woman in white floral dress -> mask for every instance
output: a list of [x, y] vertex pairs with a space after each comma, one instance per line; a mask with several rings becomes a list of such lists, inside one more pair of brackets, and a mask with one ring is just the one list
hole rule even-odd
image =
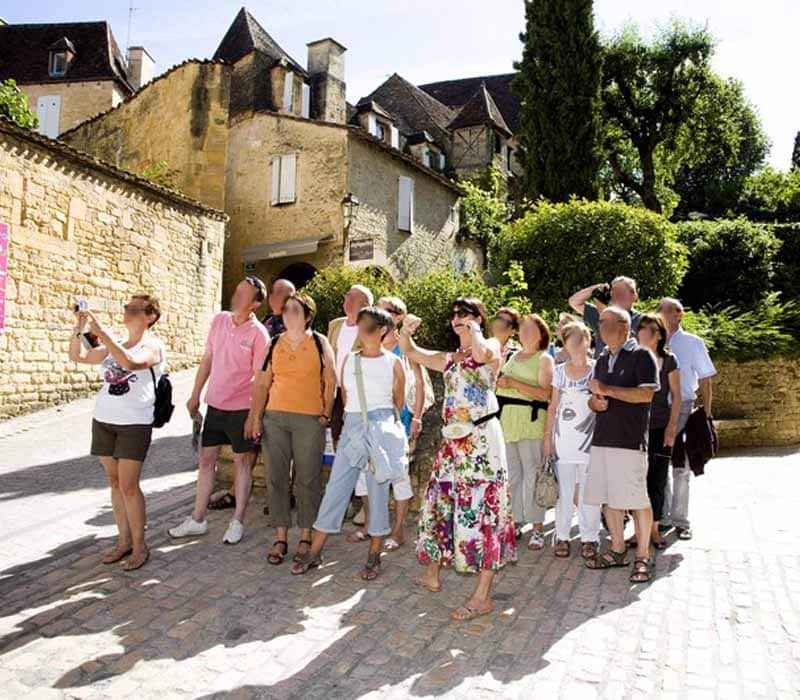
[[452, 612], [451, 617], [456, 620], [467, 620], [492, 612], [491, 587], [497, 570], [507, 563], [516, 561], [516, 542], [508, 488], [508, 477], [505, 448], [501, 427], [497, 418], [498, 404], [493, 390], [500, 361], [499, 342], [485, 338], [486, 316], [482, 303], [476, 299], [459, 298], [454, 303], [451, 314], [451, 327], [460, 344], [456, 352], [450, 353], [421, 350], [410, 337], [421, 321], [415, 317], [407, 316], [400, 337], [401, 350], [412, 361], [444, 374], [445, 392], [443, 415], [446, 436], [437, 456], [425, 495], [419, 523], [418, 560], [428, 568], [415, 582], [432, 592], [439, 592], [441, 567], [453, 565], [458, 572], [479, 572], [474, 591], [465, 604]]

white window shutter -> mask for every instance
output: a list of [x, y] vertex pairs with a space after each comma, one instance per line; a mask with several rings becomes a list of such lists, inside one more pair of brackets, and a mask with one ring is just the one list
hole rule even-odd
[[271, 205], [276, 205], [280, 203], [280, 191], [281, 169], [281, 156], [274, 156], [271, 160]]
[[399, 131], [394, 125], [390, 125], [390, 130], [391, 144], [392, 148], [399, 149], [400, 145], [399, 138]]
[[376, 136], [377, 134], [377, 124], [376, 115], [371, 113], [367, 113], [367, 129], [369, 134]]
[[439, 168], [440, 170], [444, 170], [446, 165], [446, 158], [445, 154], [441, 153], [439, 155]]
[[414, 181], [411, 177], [400, 176], [399, 181], [398, 230], [412, 232], [414, 205]]
[[280, 181], [280, 203], [290, 203], [296, 201], [296, 154], [281, 155]]
[[309, 84], [303, 83], [302, 86], [302, 101], [301, 116], [304, 118], [310, 118], [310, 105], [311, 89]]
[[285, 74], [283, 103], [284, 110], [289, 112], [293, 111], [294, 91], [294, 73], [288, 70]]

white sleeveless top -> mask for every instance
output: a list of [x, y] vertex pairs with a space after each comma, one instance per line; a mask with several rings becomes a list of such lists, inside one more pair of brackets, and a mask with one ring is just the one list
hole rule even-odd
[[155, 400], [155, 384], [164, 371], [166, 355], [163, 343], [153, 335], [147, 335], [139, 343], [128, 350], [135, 353], [143, 344], [156, 345], [161, 349], [161, 362], [153, 366], [155, 383], [150, 369], [131, 371], [123, 369], [109, 353], [100, 366], [100, 374], [103, 380], [103, 384], [96, 398], [94, 417], [97, 421], [117, 425], [152, 425]]
[[[361, 362], [367, 406], [367, 411], [379, 409], [394, 409], [393, 390], [394, 367], [400, 360], [395, 354], [384, 349], [381, 356], [373, 358], [361, 357]], [[343, 371], [343, 383], [346, 393], [345, 413], [361, 413], [358, 389], [355, 373], [355, 353], [350, 352]]]

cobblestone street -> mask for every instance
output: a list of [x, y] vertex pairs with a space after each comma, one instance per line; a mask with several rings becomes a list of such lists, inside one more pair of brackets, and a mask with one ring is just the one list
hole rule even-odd
[[382, 577], [368, 585], [356, 577], [366, 555], [365, 547], [332, 538], [323, 568], [304, 577], [291, 577], [288, 562], [276, 568], [265, 563], [265, 548], [270, 539], [259, 496], [249, 510], [242, 543], [233, 547], [220, 544], [229, 513], [211, 513], [208, 536], [175, 544], [164, 531], [189, 511], [195, 477], [189, 422], [182, 405], [192, 375], [176, 374], [176, 418], [157, 434], [144, 471], [152, 558], [146, 568], [130, 574], [98, 563], [114, 531], [106, 482], [97, 460], [88, 456], [91, 400], [0, 424], [0, 497], [2, 504], [0, 563], [0, 691], [1, 697], [173, 698], [223, 696], [281, 698], [431, 697], [508, 698], [797, 698], [800, 691], [800, 527], [800, 451], [792, 448], [721, 455], [692, 487], [695, 540], [673, 544], [656, 558], [656, 579], [649, 585], [629, 585], [627, 570], [587, 571], [575, 552], [570, 560], [556, 560], [550, 550], [535, 554], [523, 549], [519, 564], [502, 572], [495, 590], [495, 615], [466, 623], [450, 623], [447, 612], [465, 597], [472, 580], [448, 572], [441, 595], [423, 593], [408, 582], [418, 569], [408, 547], [385, 557]]

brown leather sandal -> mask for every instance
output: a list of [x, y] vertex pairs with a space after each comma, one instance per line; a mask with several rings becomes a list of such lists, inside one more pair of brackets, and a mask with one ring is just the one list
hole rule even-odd
[[370, 553], [364, 568], [361, 573], [361, 579], [365, 581], [370, 581], [374, 580], [379, 576], [381, 568], [381, 557], [380, 553]]
[[630, 576], [630, 581], [633, 583], [645, 583], [650, 581], [652, 577], [652, 568], [649, 559], [636, 559], [633, 566], [633, 570]]
[[[295, 563], [299, 561], [307, 554], [310, 549], [312, 545], [312, 541], [305, 539], [301, 539], [298, 544], [298, 549], [295, 554], [293, 558], [293, 562]], [[307, 545], [307, 549], [303, 552], [300, 551], [300, 545]]]
[[559, 558], [568, 558], [570, 555], [570, 542], [565, 540], [558, 540], [554, 548], [554, 555]]
[[597, 554], [591, 558], [586, 560], [585, 564], [587, 568], [594, 570], [598, 570], [619, 567], [626, 567], [630, 563], [627, 558], [627, 549], [622, 552], [616, 552], [609, 548], [605, 553]]
[[[288, 544], [286, 541], [278, 540], [273, 543], [271, 551], [268, 553], [267, 558], [268, 563], [275, 565], [280, 565], [284, 560], [288, 552]], [[282, 554], [276, 554], [275, 549], [282, 546], [283, 550]]]

